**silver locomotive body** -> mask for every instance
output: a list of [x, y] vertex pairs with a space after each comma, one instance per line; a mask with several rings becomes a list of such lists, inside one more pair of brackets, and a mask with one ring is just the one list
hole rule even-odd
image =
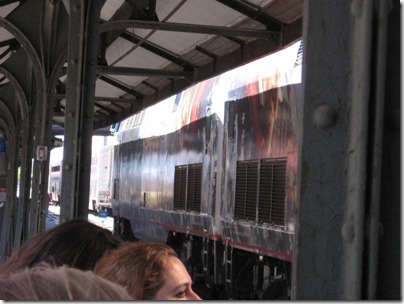
[[288, 298], [290, 294], [290, 277], [294, 228], [299, 131], [298, 109], [301, 105], [300, 83], [301, 67], [299, 60], [301, 53], [301, 41], [287, 49], [253, 64], [205, 81], [122, 122], [114, 155], [114, 189], [112, 205], [115, 222], [115, 233], [140, 239], [168, 243], [176, 250], [193, 277], [195, 284], [216, 298], [255, 299]]

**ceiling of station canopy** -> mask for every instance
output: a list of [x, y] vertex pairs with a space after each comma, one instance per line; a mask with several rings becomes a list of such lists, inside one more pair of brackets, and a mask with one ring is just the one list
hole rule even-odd
[[[100, 49], [104, 55], [98, 61], [95, 91], [94, 129], [106, 128], [115, 123], [179, 92], [194, 84], [276, 51], [302, 37], [303, 0], [106, 0], [101, 10], [100, 37]], [[66, 83], [66, 75], [59, 78], [60, 93], [54, 108], [53, 124], [61, 126], [54, 133], [62, 132], [64, 124], [65, 98], [63, 87]], [[13, 35], [0, 27], [0, 65], [14, 53], [9, 50], [13, 48]], [[15, 14], [27, 2], [36, 0], [18, 1], [0, 1], [0, 17], [7, 19], [8, 14]], [[69, 5], [69, 0], [55, 1], [64, 9]], [[53, 35], [68, 35], [56, 31]]]

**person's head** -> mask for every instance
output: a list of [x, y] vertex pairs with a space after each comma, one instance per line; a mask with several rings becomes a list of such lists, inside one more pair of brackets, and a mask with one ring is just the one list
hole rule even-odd
[[74, 300], [78, 301], [95, 300], [133, 300], [134, 298], [129, 295], [125, 288], [108, 280], [100, 277], [89, 271], [85, 271], [64, 266], [54, 268], [46, 264], [42, 264], [35, 267], [22, 269], [1, 278], [0, 279], [0, 299], [8, 301], [21, 301], [25, 300], [32, 301], [59, 301]]
[[169, 246], [164, 244], [151, 242], [138, 242], [134, 243], [128, 243], [113, 251], [106, 255], [98, 261], [93, 272], [101, 276], [125, 287], [134, 298], [145, 300], [200, 300], [199, 296], [192, 290], [192, 281], [185, 267], [178, 257], [175, 251]]
[[98, 260], [108, 251], [118, 248], [122, 243], [121, 239], [113, 234], [108, 230], [100, 227], [83, 219], [73, 219], [60, 224], [52, 229], [38, 234], [24, 242], [21, 246], [7, 261], [0, 265], [0, 273], [9, 273], [27, 267], [32, 267], [41, 262], [47, 262], [57, 266], [65, 265], [84, 270], [92, 270]]

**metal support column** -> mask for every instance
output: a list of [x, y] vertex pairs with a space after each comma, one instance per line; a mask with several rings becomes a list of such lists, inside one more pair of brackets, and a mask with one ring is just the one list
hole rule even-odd
[[[13, 179], [15, 175], [14, 172], [14, 165], [16, 157], [15, 154], [16, 141], [14, 137], [11, 136], [11, 134], [15, 134], [15, 125], [13, 120], [12, 120], [10, 112], [8, 112], [10, 119], [7, 120], [7, 124], [9, 125], [11, 130], [6, 130], [6, 187], [7, 191], [6, 196], [6, 201], [1, 211], [0, 216], [1, 223], [0, 238], [0, 262], [5, 261], [7, 252], [6, 253], [6, 249], [10, 244], [10, 226], [11, 218], [13, 211], [13, 202], [15, 200], [10, 198], [14, 194], [13, 192], [14, 188], [13, 183], [14, 183]], [[8, 109], [3, 105], [0, 108], [4, 113]], [[0, 117], [4, 122], [3, 118]]]
[[88, 218], [88, 213], [91, 159], [91, 143], [93, 127], [93, 119], [95, 88], [95, 82], [97, 58], [99, 34], [100, 11], [104, 1], [93, 0], [95, 1], [71, 0], [69, 8], [69, 36], [67, 61], [68, 63], [66, 109], [63, 168], [62, 177], [60, 220], [62, 222], [74, 218]]
[[[15, 194], [17, 186], [17, 176], [18, 158], [19, 138], [17, 137], [11, 139], [8, 149], [7, 164], [7, 186], [6, 184], [7, 192], [6, 204], [7, 206], [5, 216], [2, 223], [2, 242], [7, 238], [6, 247], [1, 251], [6, 253], [6, 258], [11, 255], [11, 253], [14, 241], [13, 239], [14, 235], [16, 202], [17, 199]], [[4, 235], [7, 233], [8, 231], [8, 235]]]
[[[43, 53], [44, 69], [48, 77], [47, 88], [47, 106], [44, 110], [44, 121], [42, 131], [44, 141], [48, 149], [48, 155], [47, 159], [43, 161], [43, 168], [42, 175], [48, 177], [49, 175], [49, 170], [50, 154], [52, 135], [52, 126], [53, 110], [55, 102], [54, 94], [57, 81], [56, 80], [56, 76], [61, 69], [60, 62], [62, 58], [65, 59], [65, 50], [57, 50], [56, 44], [65, 42], [65, 39], [60, 39], [56, 36], [53, 33], [52, 25], [63, 21], [64, 11], [62, 4], [55, 2], [45, 2], [41, 11], [42, 37], [42, 48]], [[38, 227], [39, 232], [44, 231], [46, 227], [46, 218], [48, 207], [48, 180], [46, 177], [41, 184], [41, 191], [45, 197], [41, 200]]]
[[[371, 164], [374, 168], [379, 167], [380, 155], [372, 155], [373, 145], [380, 145], [380, 139], [372, 140], [374, 130], [368, 126], [374, 123], [374, 114], [372, 110], [372, 95], [376, 94], [383, 77], [383, 71], [372, 68], [377, 61], [377, 29], [380, 25], [375, 8], [380, 1], [326, 1], [322, 2], [305, 0], [303, 79], [303, 121], [300, 150], [300, 175], [294, 250], [292, 300], [357, 300], [369, 298], [365, 291], [370, 278], [366, 276], [367, 263], [372, 258], [374, 263], [376, 258], [366, 250], [369, 235], [368, 216], [369, 208], [375, 209], [379, 201], [370, 180], [377, 180], [378, 170], [368, 171]], [[375, 83], [375, 74], [381, 75]], [[384, 106], [381, 97], [379, 108]], [[373, 194], [376, 201], [372, 202]]]
[[19, 248], [20, 244], [23, 234], [23, 228], [24, 220], [27, 208], [27, 204], [29, 197], [29, 190], [31, 166], [31, 158], [32, 142], [28, 140], [29, 132], [29, 125], [30, 117], [27, 117], [26, 121], [23, 122], [21, 128], [21, 141], [22, 145], [21, 150], [20, 169], [19, 184], [19, 195], [17, 205], [15, 224], [16, 226], [14, 234], [14, 242], [12, 250], [14, 252]]

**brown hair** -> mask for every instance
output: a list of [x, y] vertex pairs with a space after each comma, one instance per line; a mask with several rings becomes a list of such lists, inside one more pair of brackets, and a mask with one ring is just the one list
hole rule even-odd
[[108, 251], [118, 248], [122, 243], [120, 238], [112, 234], [109, 230], [102, 228], [83, 219], [73, 219], [63, 223], [50, 230], [40, 233], [25, 241], [17, 251], [5, 262], [0, 265], [0, 274], [9, 273], [27, 267], [32, 267], [41, 262], [47, 262], [57, 266], [66, 265], [84, 270], [92, 270], [99, 259]]
[[178, 257], [175, 251], [169, 246], [164, 244], [151, 242], [144, 242], [140, 241], [135, 243], [128, 243], [122, 246], [118, 249], [106, 255], [98, 261], [93, 272], [103, 277], [121, 285], [127, 288], [128, 292], [135, 298], [145, 300], [151, 299], [155, 294], [163, 285], [166, 279], [165, 272], [168, 257]]
[[134, 300], [123, 287], [102, 278], [89, 271], [85, 271], [64, 266], [54, 268], [43, 263], [38, 266], [31, 268], [26, 268], [5, 276], [0, 279], [0, 299], [13, 301], [18, 300], [48, 300], [52, 301], [75, 300], [81, 301], [90, 300]]

